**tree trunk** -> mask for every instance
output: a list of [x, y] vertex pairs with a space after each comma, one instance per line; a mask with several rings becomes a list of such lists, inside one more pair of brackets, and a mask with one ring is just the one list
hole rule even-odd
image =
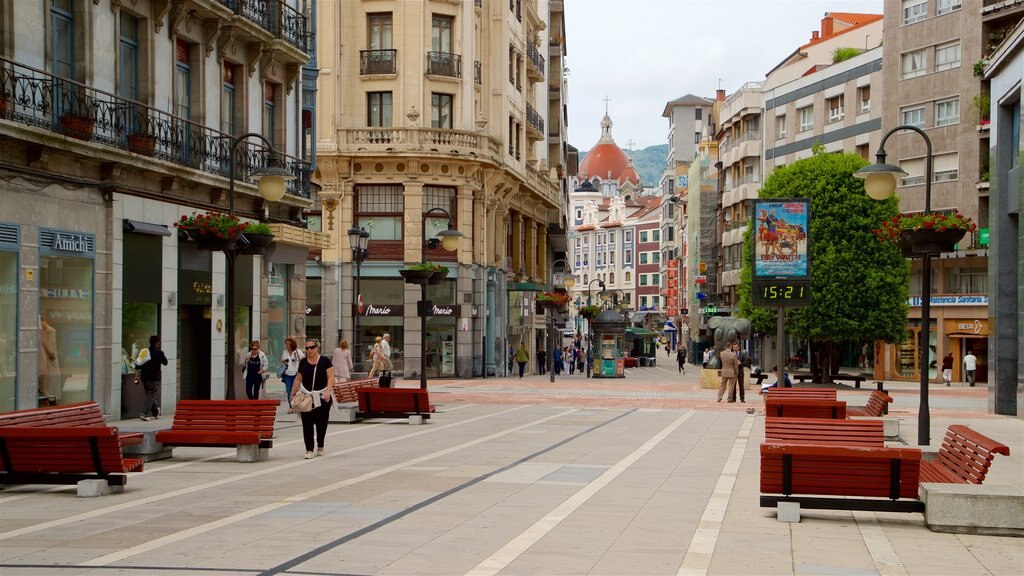
[[833, 341], [824, 341], [822, 342], [816, 342], [816, 350], [815, 361], [812, 370], [814, 377], [814, 381], [824, 384], [832, 384], [831, 375], [836, 372], [832, 365], [837, 362], [836, 345]]

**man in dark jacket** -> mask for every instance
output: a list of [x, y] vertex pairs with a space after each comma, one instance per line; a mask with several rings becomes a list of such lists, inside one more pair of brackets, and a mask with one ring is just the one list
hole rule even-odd
[[160, 409], [158, 397], [161, 386], [161, 366], [168, 366], [168, 360], [160, 348], [160, 336], [154, 335], [149, 338], [150, 347], [142, 350], [136, 360], [136, 367], [140, 370], [142, 383], [145, 391], [145, 400], [140, 419], [146, 421], [159, 417]]

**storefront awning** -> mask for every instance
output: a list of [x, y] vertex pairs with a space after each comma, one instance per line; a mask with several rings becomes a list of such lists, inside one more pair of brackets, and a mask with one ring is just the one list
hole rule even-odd
[[664, 328], [662, 329], [666, 332], [675, 332], [678, 330], [677, 329], [671, 320], [666, 322]]
[[530, 282], [514, 282], [508, 284], [508, 291], [548, 291], [549, 289], [546, 285]]
[[625, 329], [625, 333], [627, 336], [631, 336], [639, 338], [652, 338], [657, 336], [656, 332], [639, 327], [629, 327]]
[[144, 222], [135, 220], [125, 219], [123, 222], [123, 230], [127, 232], [150, 235], [163, 236], [171, 236], [171, 233], [167, 225]]

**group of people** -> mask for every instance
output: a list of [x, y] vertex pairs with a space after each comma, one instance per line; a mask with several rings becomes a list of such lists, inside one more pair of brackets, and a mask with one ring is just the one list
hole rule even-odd
[[[962, 363], [964, 371], [965, 380], [973, 388], [976, 384], [976, 380], [977, 358], [974, 354], [972, 349], [968, 349], [967, 353], [963, 358]], [[949, 351], [942, 361], [942, 377], [947, 387], [950, 386], [952, 381], [952, 372], [954, 361], [953, 353]]]
[[[719, 355], [721, 362], [721, 380], [717, 397], [717, 402], [721, 402], [723, 397], [727, 397], [727, 402], [735, 404], [738, 390], [739, 401], [745, 404], [745, 374], [743, 368], [751, 363], [749, 355], [741, 349], [739, 343], [733, 343], [732, 345], [723, 349]], [[705, 351], [705, 367], [710, 360], [709, 351]]]
[[[577, 370], [581, 373], [585, 370], [586, 353], [579, 338], [575, 338], [571, 344], [560, 347], [555, 347], [552, 352], [552, 370], [555, 375], [567, 374], [572, 376]], [[530, 354], [524, 342], [520, 342], [518, 348], [509, 343], [507, 363], [509, 376], [513, 374], [514, 367], [518, 366], [518, 375], [522, 379], [526, 371], [526, 367], [530, 359]], [[547, 373], [547, 352], [543, 349], [537, 352], [537, 374], [542, 375]]]

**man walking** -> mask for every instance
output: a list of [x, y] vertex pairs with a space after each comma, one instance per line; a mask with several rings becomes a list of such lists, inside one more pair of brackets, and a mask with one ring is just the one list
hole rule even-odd
[[525, 342], [521, 342], [518, 349], [515, 353], [515, 361], [517, 362], [519, 370], [519, 377], [523, 378], [527, 362], [529, 361], [530, 356], [525, 346]]
[[684, 374], [685, 374], [686, 351], [684, 346], [681, 343], [677, 352], [677, 356], [678, 372]]
[[538, 368], [537, 373], [543, 376], [546, 372], [546, 352], [542, 347], [538, 351], [537, 361], [538, 363]]
[[976, 367], [977, 359], [972, 350], [968, 349], [967, 355], [963, 358], [963, 362], [965, 373], [965, 377], [971, 387], [974, 387], [976, 383]]
[[950, 386], [952, 377], [952, 370], [954, 359], [952, 353], [949, 351], [942, 361], [942, 377], [945, 382], [946, 386]]
[[[723, 395], [727, 395], [731, 398], [735, 397], [736, 376], [739, 369], [739, 362], [734, 353], [728, 348], [724, 348], [719, 355], [722, 363], [721, 372], [721, 381], [718, 393], [717, 401], [721, 403]], [[735, 399], [730, 399], [728, 403], [734, 403]]]
[[145, 393], [145, 400], [140, 419], [146, 421], [159, 417], [160, 411], [158, 396], [161, 386], [161, 365], [168, 366], [168, 360], [160, 348], [160, 339], [159, 335], [152, 335], [149, 340], [150, 344], [149, 348], [141, 350], [135, 362], [141, 373], [141, 378]]

